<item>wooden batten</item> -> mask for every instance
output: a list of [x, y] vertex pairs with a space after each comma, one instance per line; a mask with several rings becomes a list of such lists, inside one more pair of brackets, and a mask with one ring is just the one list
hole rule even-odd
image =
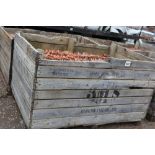
[[10, 74], [11, 63], [12, 49], [12, 44], [13, 44], [12, 40], [13, 40], [12, 36], [11, 36], [7, 33], [3, 27], [0, 27], [0, 67], [6, 83], [9, 84], [10, 82], [10, 77], [11, 79]]

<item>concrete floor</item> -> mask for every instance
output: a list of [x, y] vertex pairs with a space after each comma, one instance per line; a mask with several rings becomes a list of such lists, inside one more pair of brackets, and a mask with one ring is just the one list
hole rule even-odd
[[[23, 120], [21, 115], [14, 98], [11, 94], [8, 94], [7, 87], [7, 86], [5, 83], [1, 71], [0, 73], [0, 129], [22, 129], [26, 128], [26, 127]], [[150, 122], [146, 120], [141, 121], [143, 122], [129, 123], [125, 123], [111, 124], [98, 126], [94, 126], [82, 127], [80, 126], [75, 128], [78, 129], [155, 129], [155, 122]]]

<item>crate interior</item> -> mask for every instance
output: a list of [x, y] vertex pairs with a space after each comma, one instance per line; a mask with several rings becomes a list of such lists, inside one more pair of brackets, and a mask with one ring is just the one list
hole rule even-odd
[[[71, 52], [78, 52], [82, 53], [84, 52], [86, 53], [99, 55], [106, 54], [110, 57], [112, 57], [124, 59], [129, 58], [127, 59], [132, 59], [137, 60], [137, 57], [129, 57], [122, 55], [124, 56], [117, 55], [118, 51], [119, 50], [115, 51], [115, 55], [112, 55], [109, 47], [111, 46], [112, 41], [108, 40], [93, 38], [83, 37], [79, 35], [75, 35], [62, 33], [48, 32], [36, 30], [29, 29], [11, 28], [4, 28], [7, 33], [13, 38], [18, 31], [22, 31], [23, 33], [27, 33], [27, 36], [23, 34], [26, 39], [37, 49], [47, 50], [45, 49], [60, 50], [65, 51], [67, 50]], [[127, 44], [121, 43], [117, 43], [121, 46], [125, 48], [130, 52], [136, 52], [136, 53], [141, 55], [141, 54], [152, 59], [153, 60], [155, 60], [155, 51], [150, 49], [150, 48], [144, 46]], [[28, 33], [42, 35], [45, 37], [42, 37], [47, 39], [41, 39], [39, 41], [36, 35], [36, 40], [35, 37], [31, 37], [28, 35]], [[49, 42], [47, 38], [54, 38], [55, 37], [59, 37], [54, 39], [53, 40], [53, 42]], [[71, 48], [69, 48], [70, 44], [75, 44], [70, 46], [75, 46]]]
[[[94, 38], [83, 37], [79, 35], [75, 35], [71, 34], [63, 33], [47, 32], [38, 30], [29, 29], [11, 28], [4, 28], [7, 33], [12, 37], [14, 37], [17, 32], [21, 32], [26, 34], [25, 35], [27, 36], [24, 36], [37, 50], [38, 48], [43, 50], [48, 49], [56, 49], [64, 51], [64, 50], [68, 50], [69, 42], [70, 41], [76, 42], [76, 44], [73, 52], [85, 52], [92, 53], [97, 52], [97, 53], [95, 54], [99, 54], [99, 55], [105, 52], [106, 54], [109, 49], [109, 45], [110, 46], [112, 41], [110, 40], [106, 40], [102, 39]], [[53, 40], [55, 41], [52, 43], [47, 42], [46, 43], [47, 39], [41, 41], [36, 40], [32, 37], [28, 37], [30, 36], [25, 33], [30, 34], [36, 34], [45, 36], [47, 38], [47, 37], [51, 38], [56, 37], [59, 37]], [[98, 52], [98, 51], [101, 51], [96, 49], [99, 49], [94, 46], [99, 45], [100, 45], [103, 51], [102, 52]], [[89, 45], [84, 49], [83, 50], [85, 44]], [[38, 37], [40, 36], [35, 36]], [[80, 45], [77, 45], [78, 44]], [[90, 48], [89, 46], [90, 45]], [[94, 52], [93, 51], [94, 49]]]
[[138, 45], [134, 45], [121, 43], [114, 43], [114, 44], [116, 47], [114, 53], [113, 51], [111, 56], [118, 58], [124, 59], [125, 58], [131, 59], [134, 60], [149, 61], [154, 61], [155, 56], [155, 52], [154, 52], [147, 48], [143, 46]]
[[143, 55], [147, 57], [155, 59], [155, 50], [153, 49], [153, 45], [150, 46], [148, 43], [148, 47], [145, 43], [144, 41], [141, 45], [131, 45], [133, 46], [124, 45], [124, 47], [129, 48], [127, 49], [131, 52], [133, 52], [133, 51]]
[[91, 38], [84, 37], [76, 35], [62, 34], [61, 35], [55, 34], [49, 36], [32, 34], [28, 34], [24, 33], [25, 34], [21, 34], [37, 49], [39, 49], [43, 51], [48, 49], [51, 50], [55, 50], [66, 51], [74, 53], [78, 52], [79, 53], [87, 53], [91, 54], [100, 55], [106, 54], [109, 55], [109, 52], [110, 42], [105, 42], [103, 39], [103, 42], [107, 43], [107, 45], [103, 44], [101, 40], [95, 40]]
[[[48, 36], [44, 34], [39, 34], [21, 33], [22, 36], [31, 43], [32, 46], [39, 51], [41, 55], [41, 59], [46, 59], [44, 56], [44, 51], [47, 50], [55, 50], [66, 51], [74, 53], [83, 53], [96, 55], [101, 56], [105, 55], [109, 58], [115, 58], [119, 59], [128, 60], [151, 61], [154, 61], [155, 54], [149, 50], [144, 49], [146, 48], [141, 47], [137, 47], [130, 45], [129, 45], [122, 43], [114, 43], [118, 47], [113, 49], [111, 46], [112, 46], [113, 42], [106, 42], [103, 40], [103, 43], [101, 39], [97, 40], [93, 38], [89, 38], [77, 35], [75, 35], [52, 33]], [[93, 60], [91, 61], [95, 61], [97, 60]]]

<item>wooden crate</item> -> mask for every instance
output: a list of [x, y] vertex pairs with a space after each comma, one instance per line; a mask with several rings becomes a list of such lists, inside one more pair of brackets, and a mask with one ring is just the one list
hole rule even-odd
[[30, 32], [28, 33], [38, 33], [39, 35], [40, 31], [37, 31], [29, 29], [10, 28], [8, 28], [0, 27], [0, 68], [4, 77], [6, 84], [10, 84], [11, 82], [12, 66], [13, 49], [14, 47], [14, 36], [16, 32], [21, 31], [26, 33]]
[[[12, 59], [13, 55], [14, 41], [14, 37], [17, 32], [31, 33], [36, 34], [40, 34], [44, 35], [49, 36], [49, 37], [54, 35], [55, 36], [60, 35], [60, 34], [61, 33], [47, 32], [38, 30], [28, 29], [12, 28], [8, 28], [0, 27], [0, 68], [2, 72], [6, 83], [10, 85], [11, 84], [12, 72]], [[89, 42], [89, 40], [94, 41], [99, 44], [103, 43], [109, 47], [111, 43], [111, 41], [105, 41], [105, 40], [89, 38], [87, 36], [87, 41], [85, 38], [85, 40], [83, 39], [83, 41]], [[64, 34], [66, 33], [62, 34], [61, 35], [64, 36], [73, 36], [79, 39], [79, 40], [82, 39], [82, 37], [78, 35]]]
[[[71, 37], [61, 37], [53, 38], [41, 35], [32, 34], [18, 33], [15, 37], [14, 44], [13, 67], [13, 72], [11, 86], [14, 95], [23, 117], [28, 128], [59, 128], [83, 125], [94, 125], [118, 122], [128, 122], [141, 121], [145, 116], [152, 98], [153, 90], [155, 86], [155, 62], [151, 62], [148, 58], [141, 57], [141, 60], [137, 60], [138, 53], [129, 57], [120, 52], [123, 48], [115, 44], [112, 44], [109, 50], [105, 49], [105, 46], [99, 45], [93, 42], [89, 44]], [[56, 49], [76, 51], [101, 54], [106, 53], [111, 56], [108, 61], [80, 62], [64, 61], [48, 60], [43, 58], [40, 49]]]
[[[146, 42], [148, 41], [141, 40], [141, 44], [138, 44], [137, 42], [136, 47], [139, 48], [143, 48], [144, 50], [145, 51], [141, 53], [146, 56], [150, 59], [151, 58], [154, 62], [155, 60], [155, 45], [148, 43]], [[147, 115], [147, 119], [151, 121], [155, 121], [155, 91], [154, 91], [150, 106], [149, 107]]]
[[[155, 63], [155, 45], [145, 42], [147, 41], [141, 40], [138, 42], [137, 42], [135, 46], [130, 46], [131, 47], [129, 48], [130, 47], [127, 45], [120, 44], [125, 47], [126, 47], [126, 52], [127, 50], [129, 54], [130, 52], [130, 55], [133, 55], [133, 53], [137, 55], [137, 53], [141, 55], [139, 58], [143, 58], [147, 60], [147, 59], [151, 61], [154, 61]], [[153, 121], [155, 121], [155, 93], [154, 91], [153, 95], [148, 111], [147, 115], [147, 119]], [[153, 71], [155, 71], [151, 69], [151, 68], [149, 69]], [[130, 49], [131, 48], [133, 48], [132, 50]], [[117, 44], [119, 43], [114, 43]]]

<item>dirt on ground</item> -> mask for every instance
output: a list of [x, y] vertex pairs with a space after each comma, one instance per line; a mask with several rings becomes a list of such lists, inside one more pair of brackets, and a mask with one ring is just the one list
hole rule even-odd
[[[8, 90], [8, 86], [5, 84], [4, 79], [1, 72], [0, 73], [0, 129], [22, 129], [26, 128], [22, 117], [17, 105], [13, 96]], [[104, 125], [96, 126], [88, 126], [82, 127], [84, 126], [74, 127], [76, 129], [155, 129], [155, 122], [150, 122], [146, 120], [144, 120], [140, 122], [126, 123], [121, 123]]]
[[21, 129], [25, 128], [25, 125], [21, 115], [14, 98], [8, 90], [8, 86], [5, 84], [4, 79], [0, 71], [0, 129]]

